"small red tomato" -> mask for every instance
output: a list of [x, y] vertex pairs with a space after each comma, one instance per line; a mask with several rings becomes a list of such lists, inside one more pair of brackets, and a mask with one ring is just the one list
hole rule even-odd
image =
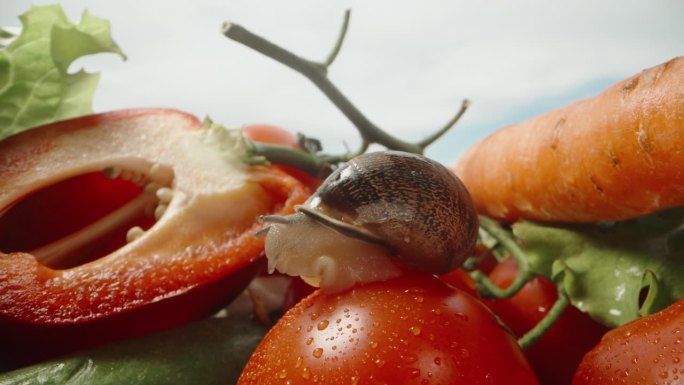
[[286, 292], [282, 307], [283, 312], [287, 311], [294, 306], [303, 299], [312, 293], [317, 289], [304, 281], [299, 277], [297, 276], [292, 278]]
[[482, 299], [477, 289], [475, 280], [471, 277], [467, 271], [460, 269], [456, 269], [444, 274], [440, 275], [439, 278], [443, 281], [480, 299]]
[[573, 379], [572, 385], [608, 385], [612, 384], [645, 385], [668, 385], [684, 384], [684, 298], [660, 312], [636, 320], [608, 332], [594, 349], [585, 355]]
[[[576, 369], [585, 353], [595, 346], [608, 329], [574, 307], [569, 306], [546, 334], [525, 352], [539, 379], [541, 384], [556, 385], [569, 384]], [[519, 337], [531, 329], [544, 318], [557, 299], [557, 291], [552, 281], [543, 277], [536, 277], [529, 282], [515, 295], [509, 299], [489, 300], [485, 302], [511, 329]], [[517, 266], [511, 258], [495, 266], [490, 275], [490, 279], [501, 288], [509, 287], [519, 272]]]
[[242, 127], [242, 132], [244, 136], [251, 140], [258, 142], [281, 145], [295, 149], [301, 149], [299, 148], [297, 135], [285, 129], [278, 126], [266, 124], [250, 124]]
[[[302, 150], [299, 145], [297, 135], [285, 129], [278, 126], [266, 124], [250, 124], [242, 127], [242, 132], [245, 137], [253, 141], [258, 142], [285, 146], [295, 150]], [[320, 185], [322, 181], [297, 168], [284, 165], [275, 165], [277, 167], [298, 179], [313, 191]]]
[[394, 384], [470, 384], [538, 384], [535, 376], [515, 340], [498, 322], [490, 310], [472, 296], [450, 286], [433, 276], [406, 273], [402, 276], [386, 281], [360, 285], [339, 294], [327, 294], [320, 290], [306, 298], [285, 314], [270, 331], [255, 352], [241, 374], [238, 384], [315, 384]]

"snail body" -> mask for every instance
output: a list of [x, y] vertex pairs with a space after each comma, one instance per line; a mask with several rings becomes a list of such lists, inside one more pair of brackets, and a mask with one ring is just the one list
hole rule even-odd
[[[396, 266], [439, 275], [460, 266], [476, 244], [478, 229], [477, 214], [466, 188], [455, 175], [439, 163], [423, 156], [395, 151], [366, 153], [353, 159], [333, 172], [304, 204], [297, 207], [297, 213], [281, 219], [265, 218], [273, 223], [266, 240], [266, 252], [271, 270], [277, 269], [288, 274], [318, 277], [319, 284], [323, 287], [336, 280], [333, 276], [340, 271], [320, 265], [320, 259], [332, 259], [346, 271], [338, 280], [364, 282], [366, 278], [359, 275], [371, 275], [372, 280], [383, 279], [401, 273]], [[341, 261], [329, 254], [339, 252], [348, 256], [354, 253], [373, 255], [361, 258], [361, 267], [350, 266], [352, 261]], [[297, 264], [291, 258], [300, 259], [306, 274], [296, 274]], [[303, 250], [318, 248], [310, 261]], [[351, 252], [346, 242], [350, 239], [360, 247]], [[362, 272], [370, 269], [369, 264], [378, 264], [374, 269], [385, 269], [385, 271]], [[285, 247], [285, 243], [294, 241], [296, 245]], [[332, 286], [349, 286], [349, 282], [337, 284]], [[380, 264], [377, 259], [388, 260]]]

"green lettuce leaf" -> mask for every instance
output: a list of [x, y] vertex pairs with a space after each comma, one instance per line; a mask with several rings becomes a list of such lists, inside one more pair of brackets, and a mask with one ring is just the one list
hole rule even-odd
[[530, 267], [536, 273], [550, 277], [562, 270], [564, 274], [563, 285], [573, 305], [586, 312], [596, 320], [610, 327], [620, 326], [640, 316], [657, 312], [684, 295], [684, 207], [628, 221], [614, 223], [576, 226], [550, 226], [523, 221], [513, 225], [513, 231], [527, 255]]
[[[88, 73], [82, 70], [73, 74], [68, 73], [68, 68], [74, 60], [86, 55], [108, 52], [119, 54], [125, 61], [125, 55], [111, 37], [111, 29], [108, 21], [91, 15], [87, 11], [83, 13], [81, 22], [77, 25], [70, 22], [60, 5], [35, 6], [19, 17], [22, 23], [21, 34], [0, 51], [0, 139], [30, 128], [47, 123], [92, 113], [92, 98], [100, 75]], [[7, 38], [7, 29], [3, 34]]]
[[5, 373], [0, 373], [0, 385], [22, 385], [26, 384], [45, 385], [81, 384], [116, 385], [157, 385], [234, 384], [250, 356], [266, 332], [266, 328], [255, 321], [233, 317], [205, 319], [173, 329], [130, 340], [122, 341], [60, 359], [53, 360]]

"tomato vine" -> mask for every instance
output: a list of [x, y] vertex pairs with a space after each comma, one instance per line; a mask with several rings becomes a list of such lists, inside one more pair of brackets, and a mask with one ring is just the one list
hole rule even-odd
[[[223, 35], [283, 64], [305, 76], [316, 85], [353, 124], [361, 135], [362, 143], [358, 150], [338, 155], [319, 154], [320, 146], [306, 153], [295, 154], [292, 150], [271, 145], [255, 144], [251, 147], [253, 154], [262, 156], [266, 159], [298, 167], [317, 177], [326, 176], [339, 163], [345, 162], [365, 152], [371, 144], [379, 144], [390, 150], [396, 150], [413, 153], [422, 154], [427, 147], [441, 137], [458, 122], [469, 106], [471, 101], [464, 99], [457, 113], [442, 127], [421, 141], [413, 143], [396, 138], [369, 120], [327, 77], [328, 70], [341, 50], [350, 19], [350, 10], [345, 13], [342, 27], [336, 43], [325, 61], [313, 61], [300, 57], [235, 23], [226, 22], [223, 26]], [[312, 139], [301, 137], [304, 142]]]

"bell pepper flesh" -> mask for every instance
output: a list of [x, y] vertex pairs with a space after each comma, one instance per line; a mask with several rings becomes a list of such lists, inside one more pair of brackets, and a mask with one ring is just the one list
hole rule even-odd
[[32, 192], [59, 181], [116, 166], [144, 174], [162, 170], [164, 182], [173, 190], [173, 196], [162, 216], [137, 239], [98, 259], [68, 268], [51, 268], [28, 252], [14, 251], [0, 254], [0, 357], [17, 367], [62, 354], [112, 341], [138, 336], [184, 323], [209, 314], [224, 305], [241, 292], [260, 268], [263, 254], [263, 240], [254, 236], [261, 226], [256, 219], [263, 214], [288, 214], [308, 196], [308, 189], [295, 179], [272, 167], [247, 167], [206, 139], [205, 128], [195, 117], [179, 111], [162, 109], [143, 109], [118, 111], [69, 120], [34, 129], [0, 141], [0, 214]]

